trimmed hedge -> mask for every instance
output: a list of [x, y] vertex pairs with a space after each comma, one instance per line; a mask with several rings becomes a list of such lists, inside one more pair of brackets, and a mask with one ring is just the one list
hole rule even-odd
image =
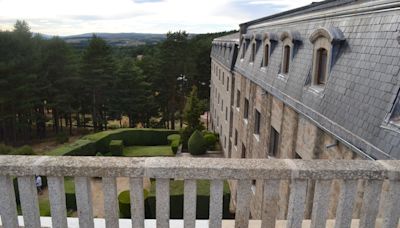
[[167, 137], [172, 134], [176, 134], [178, 132], [173, 130], [163, 129], [156, 129], [134, 128], [126, 128], [109, 131], [105, 131], [97, 133], [83, 137], [83, 139], [87, 139], [95, 142], [96, 147], [96, 151], [101, 152], [108, 152], [108, 146], [111, 140], [123, 140], [125, 146], [141, 145], [143, 146], [168, 145]]
[[110, 144], [109, 145], [109, 150], [113, 156], [122, 156], [123, 154], [123, 147], [124, 149], [123, 141], [121, 140], [111, 140]]
[[201, 155], [206, 153], [207, 147], [206, 142], [202, 134], [197, 129], [190, 137], [188, 143], [188, 145], [189, 153], [193, 155]]
[[142, 146], [167, 145], [169, 144], [167, 137], [172, 134], [177, 134], [179, 131], [164, 129], [157, 129], [135, 128], [123, 128], [114, 130], [104, 131], [82, 137], [81, 139], [73, 143], [62, 146], [57, 148], [49, 153], [48, 155], [63, 156], [95, 156], [97, 152], [105, 153], [109, 152], [109, 145], [112, 140], [122, 140], [125, 146], [141, 145]]

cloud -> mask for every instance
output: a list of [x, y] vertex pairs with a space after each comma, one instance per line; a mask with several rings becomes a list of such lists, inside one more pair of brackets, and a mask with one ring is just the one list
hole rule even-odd
[[201, 33], [237, 29], [239, 24], [247, 21], [311, 3], [312, 0], [203, 0], [115, 0], [67, 0], [0, 0], [0, 29], [9, 29], [17, 19], [24, 19], [29, 23], [33, 31], [47, 34], [62, 35], [96, 32], [141, 32], [164, 33], [177, 30], [185, 30], [191, 33]]

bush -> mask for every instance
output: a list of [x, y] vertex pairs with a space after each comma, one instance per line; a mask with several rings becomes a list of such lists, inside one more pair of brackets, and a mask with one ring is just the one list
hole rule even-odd
[[57, 144], [61, 144], [65, 143], [69, 141], [69, 137], [68, 136], [65, 132], [60, 132], [62, 133], [58, 133], [56, 136], [56, 140]]
[[170, 143], [171, 143], [176, 140], [178, 140], [179, 141], [181, 137], [179, 134], [172, 134], [167, 137], [167, 138]]
[[110, 144], [109, 145], [109, 150], [113, 156], [122, 156], [123, 154], [123, 146], [124, 148], [123, 141], [121, 140], [111, 140]]
[[177, 153], [180, 143], [179, 139], [177, 140], [173, 140], [171, 143], [171, 149], [175, 155]]
[[16, 149], [12, 152], [9, 154], [14, 155], [35, 155], [35, 152], [34, 151], [30, 146], [26, 145], [21, 147], [20, 147]]
[[[120, 218], [131, 218], [130, 203], [130, 193], [128, 190], [120, 193], [118, 197], [119, 205]], [[145, 189], [143, 189], [144, 199], [146, 199], [148, 195], [148, 191]]]
[[14, 149], [13, 147], [5, 145], [6, 144], [0, 144], [0, 155], [6, 155], [11, 153]]
[[208, 133], [204, 135], [204, 138], [206, 142], [207, 147], [209, 150], [213, 150], [215, 149], [215, 145], [217, 141], [217, 137], [212, 133]]
[[193, 155], [201, 155], [206, 153], [207, 147], [206, 142], [202, 134], [197, 130], [191, 135], [190, 139], [189, 137], [188, 145], [189, 153]]

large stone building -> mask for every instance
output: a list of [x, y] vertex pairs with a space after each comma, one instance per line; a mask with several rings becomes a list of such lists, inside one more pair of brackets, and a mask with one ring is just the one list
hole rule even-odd
[[[213, 41], [212, 53], [210, 109], [211, 117], [211, 128], [220, 135], [221, 144], [226, 157], [243, 158], [336, 159], [400, 159], [400, 23], [400, 2], [392, 0], [327, 0], [296, 9], [241, 24], [239, 33], [218, 38]], [[253, 217], [259, 217], [262, 188], [261, 184], [254, 180], [254, 194], [251, 213]], [[289, 189], [289, 183], [281, 183], [280, 217], [284, 218], [287, 213], [287, 196]], [[311, 197], [314, 185], [310, 182], [307, 195]], [[362, 196], [362, 182], [360, 182], [358, 204]], [[311, 209], [312, 199], [308, 199], [308, 209]], [[359, 212], [356, 207], [353, 214], [356, 218]], [[235, 192], [235, 183], [231, 182], [231, 188]], [[338, 188], [338, 183], [333, 183], [332, 188]], [[332, 214], [336, 205], [332, 202]]]

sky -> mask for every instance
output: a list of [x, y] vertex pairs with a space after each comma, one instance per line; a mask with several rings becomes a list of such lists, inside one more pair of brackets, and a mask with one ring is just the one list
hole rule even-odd
[[314, 0], [0, 0], [0, 30], [10, 30], [17, 19], [24, 20], [31, 26], [31, 31], [44, 34], [61, 36], [97, 32], [108, 32], [112, 33], [125, 32], [156, 33], [165, 33], [169, 31], [185, 30], [190, 33], [199, 33], [216, 32], [237, 29], [239, 24], [255, 19], [309, 4]]

